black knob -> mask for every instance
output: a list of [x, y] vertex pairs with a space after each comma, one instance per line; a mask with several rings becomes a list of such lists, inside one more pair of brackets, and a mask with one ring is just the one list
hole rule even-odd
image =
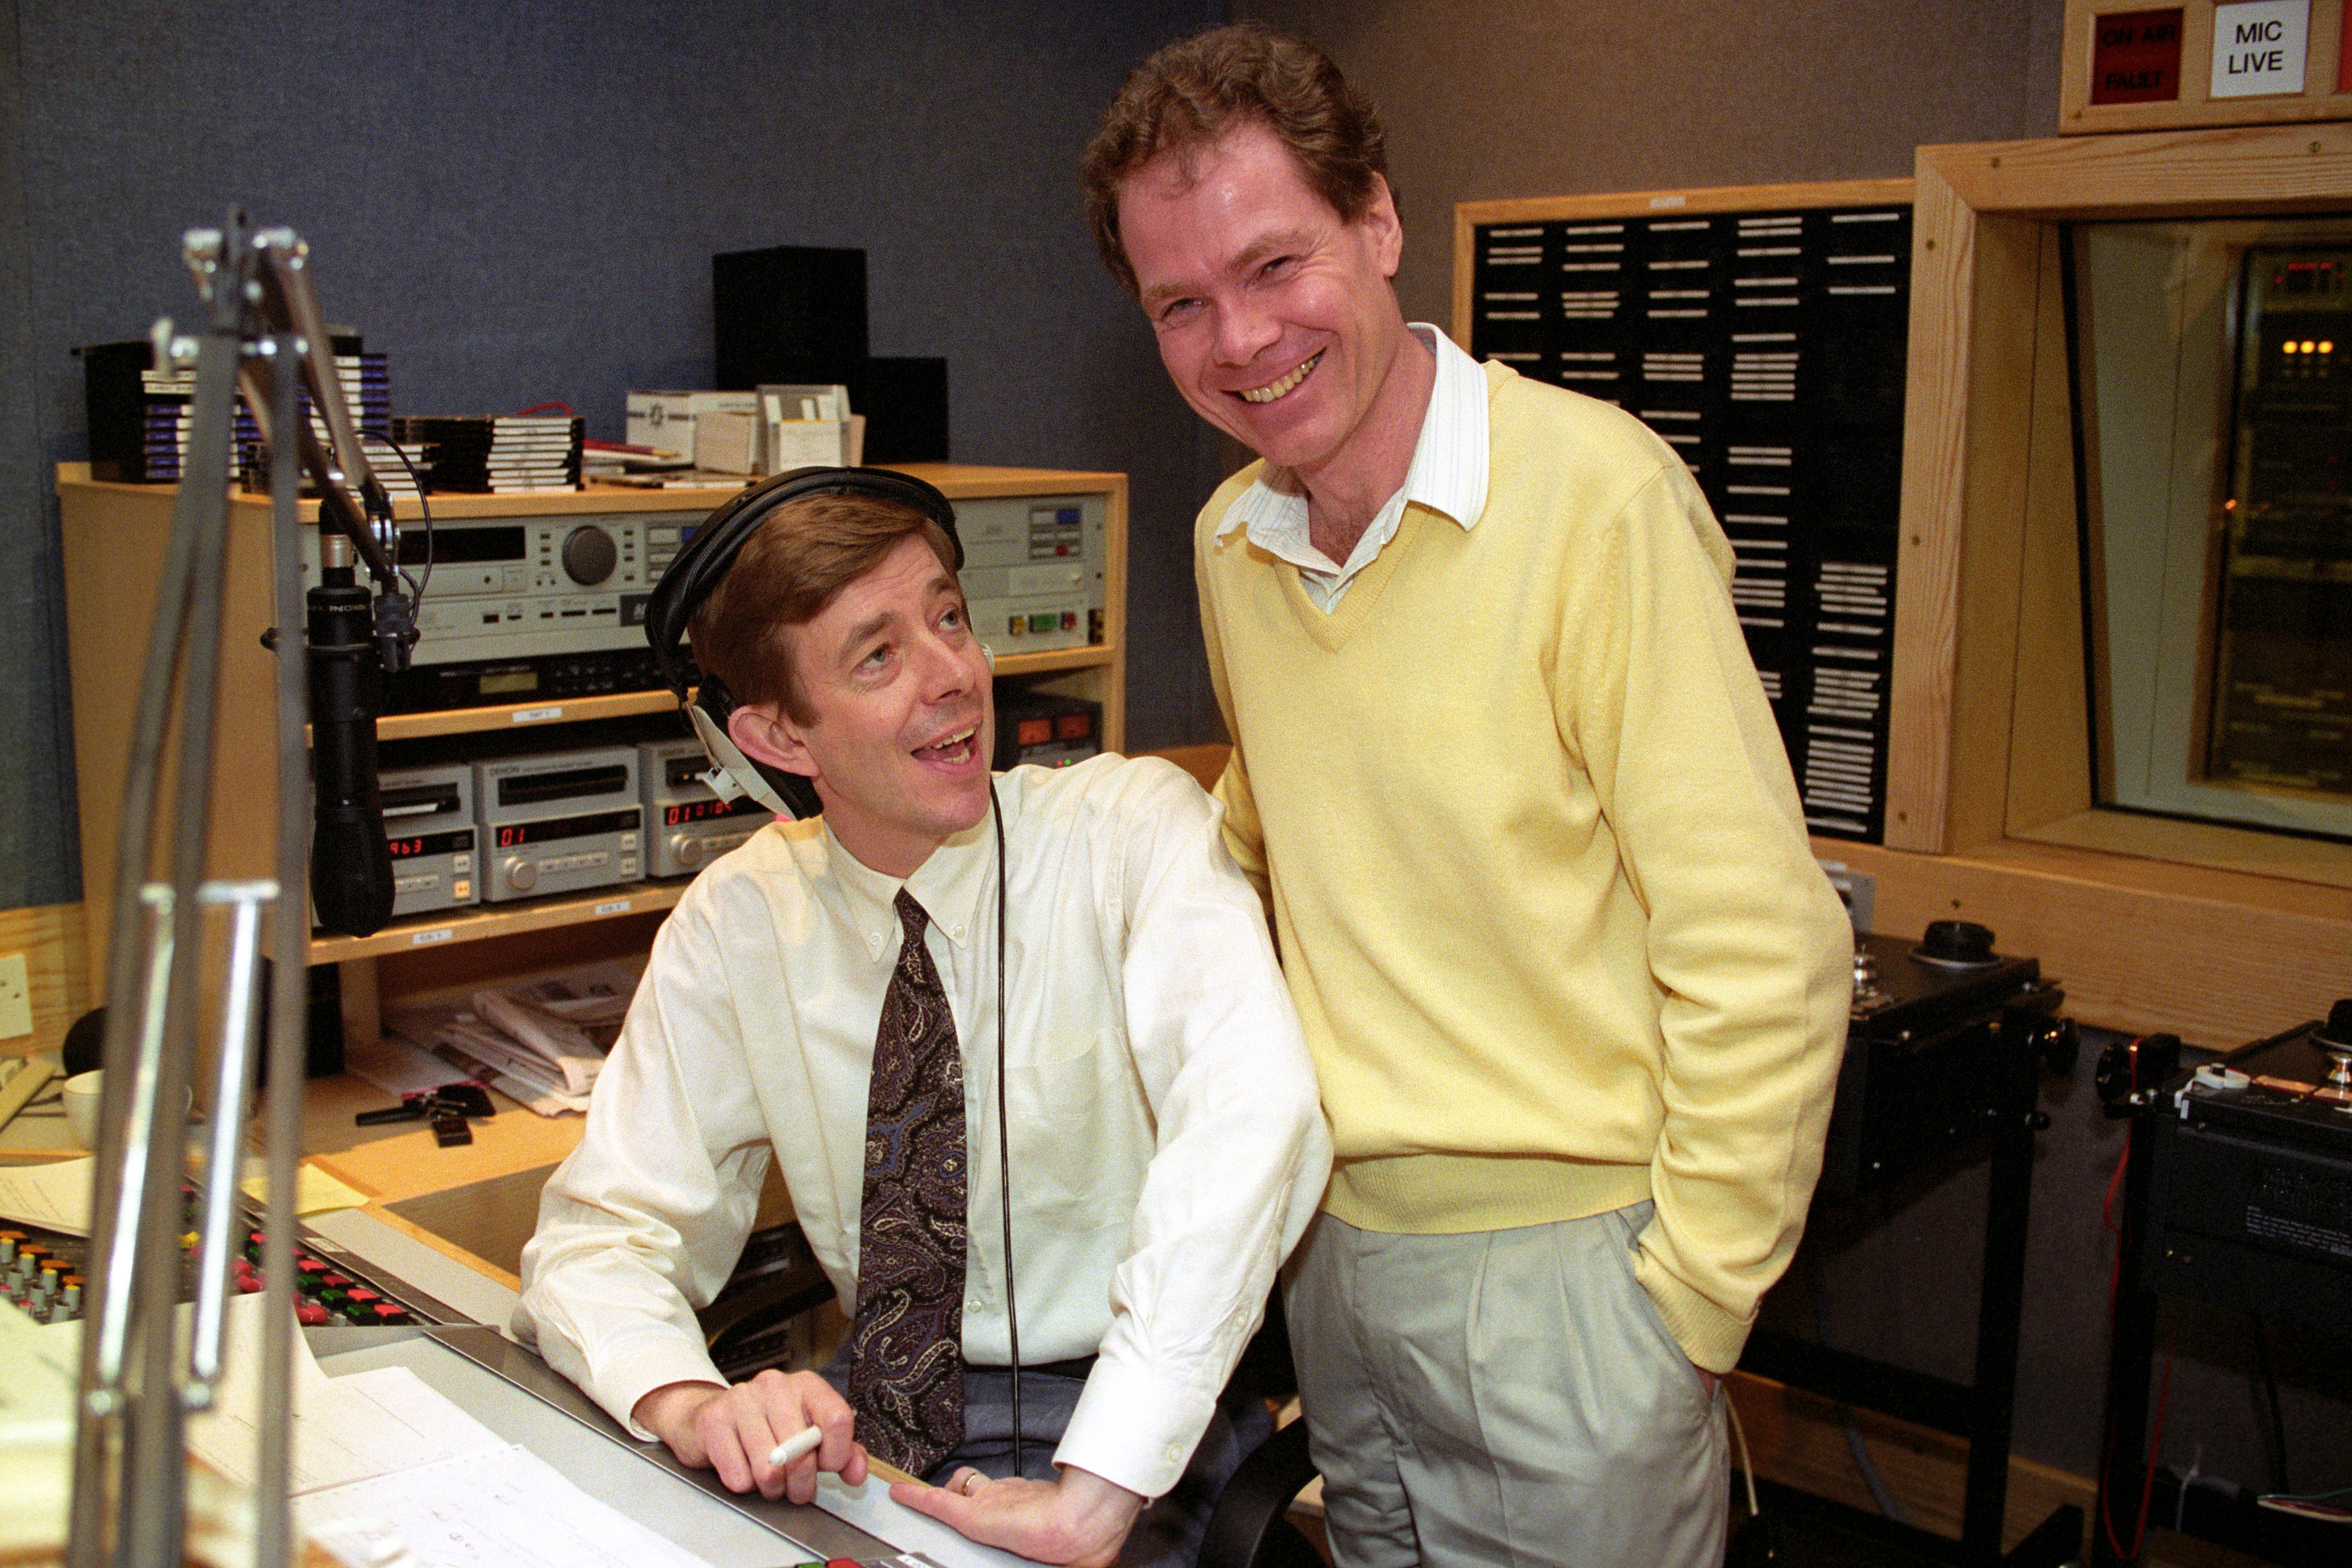
[[2315, 1032], [2315, 1039], [2325, 1043], [2352, 1049], [2352, 998], [2341, 998], [2332, 1004], [2326, 1025]]
[[1912, 956], [1927, 962], [1949, 966], [1983, 966], [1996, 962], [1993, 950], [1994, 934], [1990, 928], [1975, 923], [1957, 920], [1940, 920], [1929, 923], [1922, 942]]
[[593, 525], [584, 525], [572, 530], [562, 546], [562, 562], [567, 573], [574, 581], [583, 585], [595, 585], [610, 576], [617, 562], [617, 549], [613, 538], [603, 528]]
[[2080, 1036], [2076, 1022], [2071, 1019], [2058, 1019], [2052, 1021], [2036, 1044], [2049, 1071], [2059, 1077], [2070, 1077], [2075, 1070], [2080, 1055]]

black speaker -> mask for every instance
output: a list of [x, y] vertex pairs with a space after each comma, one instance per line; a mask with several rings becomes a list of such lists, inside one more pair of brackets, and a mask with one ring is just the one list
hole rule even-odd
[[852, 410], [866, 421], [862, 461], [866, 465], [948, 461], [950, 456], [948, 365], [942, 358], [870, 358], [868, 352], [866, 254], [862, 249], [779, 246], [713, 256], [714, 387], [744, 392], [764, 384], [837, 384], [848, 387]]
[[948, 363], [944, 358], [880, 358], [866, 360], [842, 382], [850, 388], [852, 410], [866, 418], [863, 460], [867, 465], [949, 461], [950, 416]]
[[868, 358], [866, 260], [864, 249], [776, 246], [763, 249], [718, 254], [711, 258], [716, 385], [719, 390], [751, 390], [763, 383], [810, 381], [847, 383], [847, 371]]

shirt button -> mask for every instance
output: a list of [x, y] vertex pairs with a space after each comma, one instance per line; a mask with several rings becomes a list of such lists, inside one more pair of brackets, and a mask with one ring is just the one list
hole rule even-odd
[[964, 1311], [968, 1313], [976, 1315], [982, 1311], [982, 1304], [977, 1298], [968, 1298], [964, 1303]]

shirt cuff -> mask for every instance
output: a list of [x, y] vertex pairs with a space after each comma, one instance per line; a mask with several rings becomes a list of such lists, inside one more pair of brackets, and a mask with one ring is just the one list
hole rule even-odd
[[1215, 1408], [1214, 1400], [1160, 1382], [1145, 1374], [1105, 1359], [1097, 1362], [1088, 1377], [1055, 1454], [1055, 1463], [1082, 1469], [1151, 1500], [1171, 1490], [1181, 1475]]
[[593, 1374], [588, 1392], [639, 1441], [659, 1441], [657, 1436], [639, 1425], [632, 1415], [636, 1403], [653, 1390], [677, 1382], [699, 1382], [726, 1386], [728, 1383], [698, 1343], [664, 1334], [645, 1336], [643, 1343], [628, 1345], [610, 1356]]
[[1717, 1375], [1727, 1374], [1737, 1365], [1753, 1321], [1737, 1317], [1668, 1272], [1645, 1247], [1638, 1252], [1633, 1270], [1636, 1281], [1651, 1297], [1665, 1327], [1696, 1365]]

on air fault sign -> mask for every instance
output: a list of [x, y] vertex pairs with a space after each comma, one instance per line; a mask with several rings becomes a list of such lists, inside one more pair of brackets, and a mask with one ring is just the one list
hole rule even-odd
[[2095, 16], [2090, 103], [2102, 104], [2176, 100], [2179, 97], [2183, 10], [2179, 7], [2105, 14]]

